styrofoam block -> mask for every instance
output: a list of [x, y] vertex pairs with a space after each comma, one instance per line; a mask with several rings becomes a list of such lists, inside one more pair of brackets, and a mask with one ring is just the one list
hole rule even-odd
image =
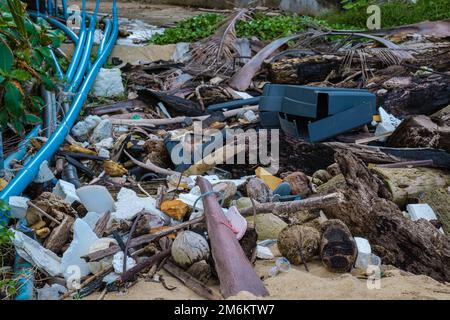
[[80, 199], [76, 193], [76, 189], [74, 185], [73, 184], [63, 180], [58, 180], [58, 181], [56, 185], [53, 189], [53, 193], [59, 196], [65, 200], [67, 202], [71, 204], [76, 201], [80, 201]]
[[434, 212], [432, 208], [427, 204], [408, 204], [406, 209], [409, 214], [409, 215], [413, 221], [416, 221], [422, 218], [429, 221], [432, 220], [437, 220], [437, 217]]
[[25, 217], [28, 207], [27, 201], [28, 203], [29, 199], [25, 197], [15, 196], [11, 196], [9, 199], [9, 204], [11, 208], [11, 217], [15, 218], [20, 219]]

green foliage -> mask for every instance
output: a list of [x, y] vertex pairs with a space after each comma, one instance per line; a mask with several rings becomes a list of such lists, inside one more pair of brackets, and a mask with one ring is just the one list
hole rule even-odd
[[25, 125], [42, 122], [38, 115], [41, 111], [43, 104], [38, 87], [42, 82], [48, 90], [55, 87], [54, 81], [50, 75], [55, 68], [51, 55], [50, 46], [58, 47], [64, 39], [63, 32], [51, 30], [49, 25], [41, 19], [38, 24], [32, 22], [26, 14], [25, 5], [19, 0], [0, 0], [0, 124], [0, 130], [8, 125], [15, 129], [19, 134], [23, 134]]
[[[351, 30], [366, 29], [366, 21], [369, 16], [366, 11], [369, 4], [378, 4], [380, 0], [341, 0], [343, 11], [329, 12], [317, 18], [307, 16], [291, 15], [268, 16], [262, 13], [256, 13], [251, 21], [238, 21], [236, 25], [236, 32], [238, 37], [249, 37], [254, 36], [264, 41], [268, 41], [304, 30], [311, 25], [315, 25], [340, 30], [344, 29]], [[418, 0], [416, 4], [410, 3], [400, 0], [394, 0], [380, 4], [381, 10], [381, 26], [384, 28], [414, 23], [426, 20], [432, 21], [450, 18], [450, 0]], [[181, 21], [174, 27], [166, 29], [163, 33], [154, 35], [149, 41], [158, 45], [181, 42], [195, 42], [213, 34], [225, 17], [219, 14], [208, 13]]]
[[428, 20], [433, 21], [450, 18], [450, 0], [417, 0], [417, 3], [406, 3], [405, 1], [397, 0], [379, 4], [377, 0], [347, 0], [343, 2], [344, 11], [338, 11], [325, 14], [321, 18], [326, 20], [331, 24], [337, 24], [352, 25], [358, 28], [365, 29], [368, 16], [366, 10], [369, 5], [374, 4], [378, 4], [381, 10], [381, 27], [386, 28], [415, 23]]
[[223, 15], [212, 13], [208, 13], [206, 14], [202, 14], [182, 21], [177, 24], [176, 27], [166, 29], [162, 34], [155, 34], [150, 40], [149, 42], [160, 45], [181, 42], [194, 42], [212, 35], [217, 29], [218, 25], [225, 19]]

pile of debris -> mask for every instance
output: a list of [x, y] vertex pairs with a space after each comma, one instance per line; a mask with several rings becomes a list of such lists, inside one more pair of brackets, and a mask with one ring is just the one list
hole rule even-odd
[[[139, 277], [157, 281], [170, 290], [159, 271], [163, 269], [202, 297], [213, 300], [231, 297], [244, 290], [256, 296], [267, 296], [269, 292], [253, 267], [256, 259], [275, 260], [268, 278], [289, 270], [292, 265], [308, 269], [308, 263], [318, 258], [330, 272], [343, 273], [356, 271], [365, 277], [381, 277], [385, 266], [390, 265], [443, 282], [450, 282], [450, 96], [450, 21], [422, 24], [376, 33], [384, 36], [313, 29], [266, 44], [256, 39], [235, 39], [234, 23], [248, 14], [243, 10], [232, 15], [213, 36], [195, 44], [178, 44], [173, 60], [121, 65], [120, 70], [127, 84], [128, 99], [89, 108], [89, 115], [77, 123], [52, 161], [43, 163], [38, 176], [22, 197], [10, 197], [11, 216], [23, 222], [14, 231], [14, 244], [19, 255], [38, 269], [35, 285], [40, 299], [61, 299], [76, 295], [81, 298], [99, 290], [109, 292], [131, 287]], [[43, 147], [45, 139], [33, 138], [31, 153]], [[103, 78], [103, 86], [116, 79], [112, 76]], [[276, 245], [282, 257], [277, 259], [273, 253]], [[297, 45], [284, 50], [293, 40]]]

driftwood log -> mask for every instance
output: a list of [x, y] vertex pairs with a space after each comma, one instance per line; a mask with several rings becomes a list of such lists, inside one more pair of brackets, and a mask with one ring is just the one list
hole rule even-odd
[[343, 59], [342, 57], [331, 55], [316, 55], [300, 58], [289, 58], [274, 62], [269, 66], [269, 80], [274, 83], [296, 84], [301, 85], [307, 84], [313, 82], [321, 82], [325, 80], [332, 70], [338, 71]]
[[415, 274], [425, 274], [439, 281], [450, 281], [450, 239], [441, 233], [429, 222], [422, 219], [415, 222], [405, 217], [396, 204], [388, 200], [389, 194], [379, 179], [372, 175], [362, 161], [349, 152], [336, 152], [336, 160], [345, 178], [345, 184], [341, 184], [336, 188], [345, 195], [345, 202], [332, 207], [325, 208], [324, 211], [328, 218], [334, 218], [339, 219], [346, 223], [353, 235], [367, 238], [370, 242], [374, 253], [381, 257], [383, 264], [391, 264], [397, 267]]
[[430, 118], [424, 115], [420, 115], [407, 118], [403, 121], [387, 140], [387, 145], [394, 147], [426, 147], [442, 149], [450, 153], [450, 127], [445, 124], [441, 125], [436, 123]]
[[[265, 296], [269, 294], [263, 283], [256, 273], [231, 229], [219, 203], [215, 194], [211, 193], [203, 197], [203, 203], [208, 232], [210, 239], [212, 255], [215, 263], [215, 266], [220, 283], [220, 291], [225, 298], [235, 295], [242, 291], [247, 291], [257, 296]], [[197, 179], [197, 184], [200, 188], [202, 195], [213, 190], [211, 183], [205, 179], [199, 176]]]
[[[302, 210], [319, 209], [335, 205], [343, 201], [343, 196], [339, 193], [333, 193], [322, 196], [313, 197], [301, 200], [288, 201], [284, 202], [277, 202], [259, 203], [255, 205], [256, 213], [272, 213], [276, 215], [294, 213]], [[243, 216], [248, 216], [252, 215], [254, 211], [252, 206], [247, 208], [241, 209], [240, 212]]]
[[370, 170], [379, 177], [392, 195], [392, 201], [398, 205], [401, 206], [405, 205], [409, 199], [417, 198], [417, 197], [425, 192], [429, 192], [436, 189], [450, 185], [450, 175], [448, 175], [446, 171], [433, 168], [425, 168], [421, 167], [411, 168], [391, 168], [375, 167]]

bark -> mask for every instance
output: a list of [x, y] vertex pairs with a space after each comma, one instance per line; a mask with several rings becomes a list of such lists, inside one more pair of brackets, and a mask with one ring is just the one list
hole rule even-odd
[[144, 260], [128, 270], [122, 274], [121, 279], [123, 281], [130, 281], [134, 279], [138, 273], [147, 268], [151, 266], [161, 260], [169, 256], [170, 256], [171, 249], [167, 249], [152, 256]]
[[321, 82], [325, 80], [332, 70], [338, 71], [342, 58], [337, 56], [327, 55], [317, 55], [303, 58], [293, 58], [280, 60], [271, 64], [269, 70], [269, 80], [274, 83], [280, 83], [304, 85], [313, 82]]
[[52, 251], [57, 254], [59, 253], [64, 246], [69, 240], [70, 232], [71, 227], [74, 222], [73, 218], [69, 216], [66, 216], [59, 226], [53, 229], [51, 233], [44, 243], [44, 247]]
[[406, 204], [408, 199], [416, 198], [422, 193], [436, 189], [436, 188], [445, 187], [450, 184], [450, 176], [444, 171], [432, 168], [425, 168], [421, 167], [411, 168], [391, 168], [375, 167], [370, 170], [377, 175], [384, 183], [392, 195], [392, 201], [401, 207]]
[[205, 298], [209, 300], [222, 300], [222, 298], [219, 294], [179, 267], [169, 261], [164, 264], [163, 269], [176, 278], [193, 291], [200, 296]]
[[[247, 258], [233, 232], [230, 228], [221, 207], [218, 202], [216, 194], [210, 194], [203, 197], [204, 214], [206, 219], [208, 234], [209, 234], [212, 254], [220, 283], [220, 288], [222, 295], [226, 298], [237, 294], [242, 291], [247, 291], [257, 296], [265, 296], [269, 294], [263, 283], [258, 276]], [[197, 184], [200, 188], [202, 194], [212, 191], [212, 185], [205, 178], [197, 177]]]
[[[302, 200], [298, 200], [282, 202], [277, 202], [259, 203], [255, 205], [256, 213], [272, 213], [276, 215], [284, 215], [302, 210], [321, 209], [329, 206], [333, 206], [340, 203], [343, 199], [342, 194], [338, 193], [334, 193], [323, 196], [313, 197]], [[253, 213], [253, 207], [249, 207], [240, 210], [240, 213], [244, 216], [251, 216]]]
[[[398, 117], [403, 117], [408, 115], [431, 114], [447, 106], [450, 102], [450, 77], [442, 75], [433, 74], [427, 77], [413, 77], [411, 80], [411, 85], [405, 88], [401, 87], [391, 89], [383, 95], [377, 95], [377, 105], [382, 105], [386, 111]], [[377, 86], [370, 89], [373, 92], [377, 92]]]
[[371, 243], [374, 253], [381, 257], [383, 264], [391, 264], [397, 267], [415, 274], [425, 274], [439, 281], [450, 281], [450, 239], [442, 234], [429, 222], [422, 219], [415, 222], [403, 216], [397, 205], [387, 199], [387, 191], [379, 179], [372, 175], [362, 161], [349, 152], [337, 152], [336, 159], [345, 178], [345, 184], [338, 187], [340, 192], [344, 193], [346, 201], [335, 206], [323, 209], [328, 218], [334, 218], [342, 220], [349, 228], [353, 235], [367, 238]]

